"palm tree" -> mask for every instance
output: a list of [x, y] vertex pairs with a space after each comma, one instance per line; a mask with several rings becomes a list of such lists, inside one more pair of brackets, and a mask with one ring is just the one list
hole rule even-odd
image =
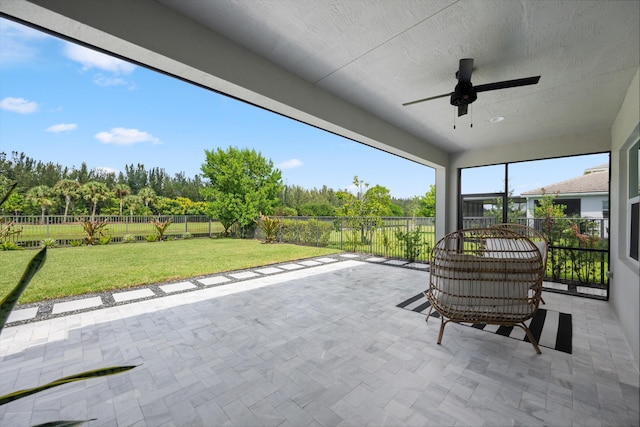
[[39, 185], [41, 186], [32, 187], [27, 193], [27, 200], [34, 204], [40, 206], [41, 210], [41, 223], [45, 224], [44, 223], [44, 219], [47, 208], [53, 206], [55, 202], [53, 198], [53, 193], [51, 188], [45, 185]]
[[148, 211], [149, 205], [149, 203], [155, 199], [156, 195], [155, 191], [150, 187], [144, 187], [138, 192], [138, 196], [140, 196], [144, 202], [145, 206]]
[[56, 183], [54, 187], [54, 191], [56, 194], [65, 198], [65, 208], [64, 213], [63, 222], [66, 222], [67, 218], [68, 212], [69, 207], [73, 199], [77, 198], [79, 195], [78, 190], [79, 192], [80, 185], [77, 181], [69, 179], [62, 179]]
[[84, 199], [91, 202], [92, 206], [91, 221], [93, 221], [95, 216], [97, 205], [100, 201], [106, 200], [110, 192], [107, 186], [100, 182], [94, 181], [90, 181], [85, 184], [81, 186], [81, 192]]
[[135, 211], [140, 205], [142, 201], [141, 197], [137, 195], [129, 195], [124, 198], [124, 203], [128, 206], [130, 214], [130, 216], [133, 216]]
[[129, 186], [126, 184], [124, 184], [120, 183], [122, 184], [117, 184], [115, 185], [113, 190], [114, 194], [119, 200], [119, 215], [122, 216], [123, 212], [123, 199], [127, 196], [131, 194], [131, 190]]

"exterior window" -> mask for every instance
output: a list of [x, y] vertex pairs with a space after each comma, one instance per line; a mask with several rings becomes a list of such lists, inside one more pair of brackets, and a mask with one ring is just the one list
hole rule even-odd
[[606, 219], [607, 218], [609, 218], [609, 202], [608, 200], [604, 200], [602, 203], [602, 217]]
[[629, 190], [628, 201], [628, 212], [629, 218], [628, 222], [629, 226], [628, 231], [628, 251], [629, 257], [637, 261], [639, 258], [638, 252], [639, 244], [640, 215], [639, 211], [640, 195], [640, 174], [638, 158], [639, 158], [640, 141], [636, 141], [629, 150], [628, 155], [628, 186]]

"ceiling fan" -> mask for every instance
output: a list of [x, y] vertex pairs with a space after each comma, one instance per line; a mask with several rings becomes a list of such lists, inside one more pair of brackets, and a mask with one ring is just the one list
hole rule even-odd
[[402, 104], [404, 106], [410, 105], [440, 98], [451, 96], [450, 104], [458, 107], [458, 117], [467, 114], [469, 104], [473, 103], [477, 98], [477, 93], [481, 92], [537, 84], [541, 76], [523, 78], [473, 86], [471, 82], [471, 76], [473, 68], [474, 59], [469, 58], [459, 60], [459, 69], [456, 73], [456, 78], [459, 80], [453, 92], [436, 96], [420, 99]]

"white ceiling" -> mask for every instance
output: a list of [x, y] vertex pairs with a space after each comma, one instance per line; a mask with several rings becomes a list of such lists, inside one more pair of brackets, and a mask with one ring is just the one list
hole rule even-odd
[[[610, 129], [640, 63], [640, 1], [433, 0], [185, 0], [1, 0], [0, 12], [12, 17], [274, 111], [428, 165], [447, 165], [451, 156], [510, 151], [523, 160], [608, 150]], [[460, 58], [475, 58], [472, 80], [474, 85], [541, 75], [538, 85], [479, 93], [468, 115], [456, 119], [457, 129], [453, 129], [456, 109], [444, 98], [404, 107], [404, 102], [451, 92], [456, 84], [455, 73]], [[493, 125], [488, 120], [501, 115], [506, 120]]]
[[[207, 27], [318, 87], [324, 89], [449, 152], [453, 152], [610, 128], [640, 62], [640, 1], [595, 1], [435, 0], [425, 1], [389, 0], [236, 0], [232, 1], [160, 0], [166, 6]], [[457, 129], [453, 129], [455, 109], [446, 98], [405, 107], [400, 104], [416, 99], [453, 91], [459, 58], [475, 58], [472, 80], [474, 85], [537, 75], [542, 76], [538, 85], [480, 93], [469, 115], [456, 119]], [[491, 125], [489, 118], [504, 115], [504, 122]]]

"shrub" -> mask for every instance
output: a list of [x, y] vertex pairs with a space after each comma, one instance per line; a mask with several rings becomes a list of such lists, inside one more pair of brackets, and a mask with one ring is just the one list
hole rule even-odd
[[4, 251], [15, 250], [20, 250], [25, 249], [14, 242], [10, 241], [6, 241], [4, 242], [0, 242], [0, 249]]
[[297, 216], [298, 214], [297, 210], [293, 208], [289, 207], [280, 206], [275, 208], [275, 210], [274, 215], [279, 216]]
[[[160, 241], [165, 240], [164, 234], [169, 226], [172, 222], [171, 218], [166, 220], [167, 221], [162, 221], [158, 219], [153, 220], [149, 222], [155, 227], [157, 233], [156, 240], [152, 240], [155, 241]], [[150, 241], [149, 239], [146, 240]]]
[[96, 220], [89, 220], [81, 223], [86, 235], [84, 240], [87, 245], [105, 244], [100, 242], [102, 237], [106, 235], [107, 228], [108, 222], [107, 220], [100, 221]]
[[277, 241], [277, 237], [278, 233], [282, 226], [280, 218], [274, 217], [269, 217], [261, 214], [259, 219], [254, 220], [260, 229], [265, 235], [265, 243], [273, 243]]
[[282, 241], [310, 245], [326, 247], [328, 245], [333, 227], [333, 223], [321, 222], [316, 219], [310, 219], [305, 221], [297, 220], [288, 220], [286, 219], [282, 221]]
[[82, 246], [83, 242], [82, 240], [72, 240], [70, 243], [71, 246], [73, 247], [77, 247]]
[[45, 238], [40, 241], [40, 247], [53, 248], [57, 247], [58, 243], [56, 239], [52, 238]]
[[15, 226], [13, 221], [6, 222], [6, 220], [4, 217], [0, 217], [0, 240], [3, 240], [10, 236], [15, 234], [19, 234], [23, 229]]
[[189, 239], [193, 238], [192, 234], [188, 232], [184, 232], [186, 233], [183, 233], [182, 238], [185, 239]]
[[104, 245], [109, 244], [111, 240], [111, 236], [106, 235], [102, 235], [98, 240], [98, 244], [100, 245]]
[[409, 262], [413, 262], [419, 257], [422, 252], [423, 247], [421, 227], [419, 226], [413, 231], [403, 231], [399, 227], [396, 231], [396, 236], [397, 240], [401, 243], [404, 249], [404, 256]]
[[136, 240], [134, 235], [129, 234], [125, 234], [122, 239], [122, 243], [135, 243]]
[[384, 256], [388, 256], [389, 253], [391, 248], [393, 247], [395, 242], [392, 242], [391, 238], [386, 228], [382, 231], [381, 237], [384, 250]]
[[149, 242], [156, 242], [158, 240], [158, 236], [154, 234], [152, 235], [147, 235], [145, 238], [146, 241]]

